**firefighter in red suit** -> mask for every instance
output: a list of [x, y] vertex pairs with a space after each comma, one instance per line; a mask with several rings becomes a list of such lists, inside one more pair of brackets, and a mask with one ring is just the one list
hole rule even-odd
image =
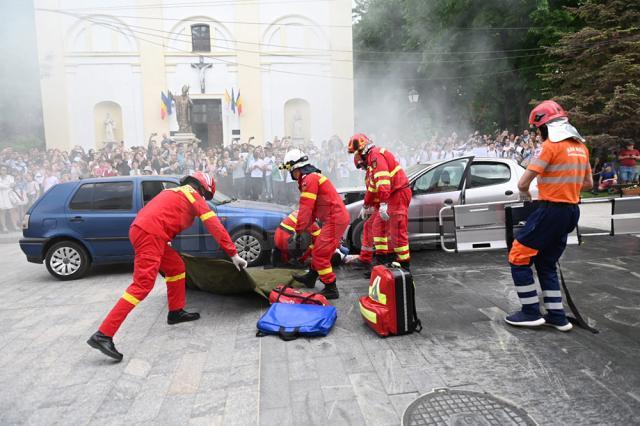
[[377, 213], [374, 218], [374, 242], [376, 250], [376, 258], [379, 263], [385, 263], [396, 260], [406, 269], [410, 270], [410, 251], [408, 239], [408, 211], [412, 193], [407, 176], [393, 154], [384, 148], [376, 147], [366, 135], [360, 133], [354, 135], [350, 140], [348, 146], [348, 152], [353, 154], [360, 153], [373, 175], [373, 180], [380, 204]]
[[363, 207], [360, 212], [359, 216], [364, 222], [361, 237], [361, 249], [359, 255], [350, 255], [346, 257], [345, 263], [353, 265], [361, 265], [367, 268], [368, 272], [364, 274], [370, 276], [370, 271], [375, 251], [373, 233], [374, 218], [377, 213], [379, 205], [378, 192], [375, 187], [375, 183], [373, 180], [373, 173], [371, 173], [371, 168], [366, 166], [362, 156], [358, 153], [354, 153], [354, 164], [356, 168], [366, 170], [365, 181], [366, 190], [365, 194]]
[[117, 351], [113, 342], [113, 337], [129, 313], [147, 296], [154, 286], [158, 271], [163, 272], [167, 287], [169, 313], [167, 319], [168, 324], [175, 324], [199, 319], [200, 314], [185, 312], [185, 266], [180, 256], [169, 244], [177, 234], [192, 225], [194, 218], [199, 217], [206, 227], [239, 270], [246, 268], [247, 262], [238, 255], [236, 248], [226, 230], [205, 201], [212, 199], [215, 192], [215, 183], [212, 177], [202, 172], [197, 172], [180, 180], [181, 186], [163, 191], [150, 201], [137, 215], [130, 228], [129, 237], [135, 252], [133, 281], [109, 313], [97, 331], [86, 343], [120, 362], [124, 356]]
[[295, 234], [295, 230], [298, 220], [298, 210], [295, 210], [282, 220], [274, 235], [274, 244], [279, 254], [279, 261], [286, 264], [296, 258], [301, 262], [303, 262], [310, 258], [316, 237], [320, 234], [320, 227], [314, 222], [309, 230], [311, 238], [308, 245], [305, 244], [306, 247], [302, 247], [297, 253], [292, 253], [296, 250], [290, 250], [289, 241], [291, 236]]
[[339, 246], [344, 233], [349, 223], [349, 216], [343, 201], [330, 181], [315, 167], [309, 163], [308, 158], [303, 152], [297, 149], [293, 149], [286, 153], [283, 164], [279, 167], [290, 171], [292, 179], [298, 182], [300, 193], [299, 207], [295, 234], [291, 236], [291, 240], [295, 245], [303, 239], [302, 233], [309, 232], [313, 223], [317, 220], [321, 221], [321, 232], [315, 239], [310, 269], [306, 274], [293, 277], [309, 288], [313, 288], [318, 276], [324, 285], [324, 289], [320, 292], [328, 299], [337, 299], [339, 294], [331, 262], [332, 257]]

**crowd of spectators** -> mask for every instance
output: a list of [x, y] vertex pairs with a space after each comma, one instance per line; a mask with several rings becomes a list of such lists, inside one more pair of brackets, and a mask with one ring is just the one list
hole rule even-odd
[[[297, 199], [297, 187], [287, 172], [279, 170], [278, 166], [288, 150], [295, 147], [303, 150], [314, 164], [338, 187], [362, 185], [363, 174], [355, 169], [352, 158], [347, 154], [346, 142], [335, 136], [317, 143], [275, 137], [263, 144], [251, 138], [245, 143], [234, 142], [230, 146], [205, 148], [194, 145], [176, 143], [170, 136], [153, 134], [145, 145], [127, 147], [124, 142], [109, 145], [100, 150], [85, 150], [79, 145], [68, 151], [56, 149], [31, 149], [27, 153], [11, 147], [0, 150], [0, 232], [16, 230], [25, 211], [42, 193], [57, 183], [91, 177], [105, 177], [123, 175], [183, 175], [195, 171], [208, 172], [215, 177], [219, 191], [232, 197], [273, 202], [291, 206]], [[403, 167], [467, 155], [479, 157], [498, 157], [515, 159], [525, 166], [539, 152], [542, 140], [525, 130], [518, 134], [502, 131], [486, 134], [478, 132], [462, 137], [455, 133], [410, 143], [385, 135], [369, 135], [377, 144], [392, 149]], [[637, 179], [638, 173], [633, 172], [631, 163], [640, 159], [637, 151], [631, 146], [626, 146], [618, 153], [608, 153], [595, 159], [596, 184], [601, 184], [600, 174], [604, 173], [605, 180], [612, 178], [622, 170], [625, 180], [630, 183]]]

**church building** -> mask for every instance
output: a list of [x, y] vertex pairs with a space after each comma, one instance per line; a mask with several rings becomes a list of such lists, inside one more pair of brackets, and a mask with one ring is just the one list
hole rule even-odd
[[176, 107], [184, 113], [183, 89], [191, 101], [189, 109], [190, 128], [204, 147], [228, 145], [235, 139], [246, 143], [252, 136], [258, 145], [277, 136], [319, 142], [335, 134], [344, 139], [353, 132], [353, 64], [352, 59], [351, 0], [201, 0], [196, 2], [187, 0], [34, 0], [46, 144], [48, 148], [69, 149], [77, 144], [87, 149], [101, 148], [107, 143], [124, 141], [127, 146], [145, 145], [151, 134], [175, 134], [178, 130]]

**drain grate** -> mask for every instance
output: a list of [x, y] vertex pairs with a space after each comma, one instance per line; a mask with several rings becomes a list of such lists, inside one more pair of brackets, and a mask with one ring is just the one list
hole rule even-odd
[[469, 425], [536, 425], [535, 421], [523, 410], [507, 402], [489, 394], [462, 390], [437, 389], [432, 392], [421, 396], [409, 405], [405, 411], [402, 422], [403, 426], [454, 425], [458, 426]]

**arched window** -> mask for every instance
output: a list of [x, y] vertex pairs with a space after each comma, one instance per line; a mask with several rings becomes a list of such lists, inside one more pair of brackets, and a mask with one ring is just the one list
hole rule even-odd
[[209, 25], [205, 24], [195, 24], [191, 25], [192, 45], [192, 52], [211, 52], [211, 42], [210, 29]]

